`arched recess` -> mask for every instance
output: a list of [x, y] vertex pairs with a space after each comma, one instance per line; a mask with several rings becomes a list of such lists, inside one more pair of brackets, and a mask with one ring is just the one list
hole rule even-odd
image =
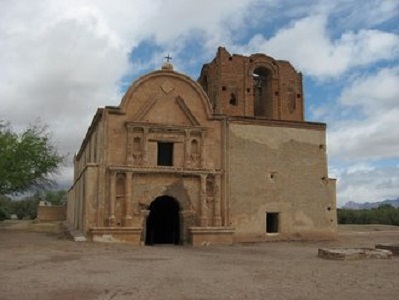
[[180, 208], [179, 204], [175, 198], [168, 196], [161, 196], [152, 201], [149, 207], [150, 212], [147, 218], [146, 225], [146, 232], [145, 243], [146, 245], [165, 244], [180, 244]]
[[252, 74], [254, 82], [254, 88], [253, 86], [254, 96], [254, 116], [260, 116], [269, 118], [273, 118], [273, 107], [272, 84], [272, 71], [266, 67], [260, 66], [255, 69]]

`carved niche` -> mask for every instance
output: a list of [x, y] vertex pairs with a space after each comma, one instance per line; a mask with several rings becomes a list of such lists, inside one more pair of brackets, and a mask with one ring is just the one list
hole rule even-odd
[[139, 127], [127, 126], [128, 133], [127, 136], [127, 156], [126, 160], [128, 165], [134, 165], [139, 166], [143, 164], [144, 150], [144, 129]]
[[190, 151], [191, 149], [190, 158], [190, 163], [191, 167], [201, 167], [201, 157], [200, 144], [198, 139], [195, 138], [191, 140]]

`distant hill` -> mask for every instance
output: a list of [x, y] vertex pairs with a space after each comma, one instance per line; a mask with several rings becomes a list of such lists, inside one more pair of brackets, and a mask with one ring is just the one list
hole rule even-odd
[[366, 209], [377, 208], [381, 205], [388, 204], [392, 205], [394, 207], [399, 207], [399, 196], [397, 199], [380, 201], [381, 202], [377, 202], [369, 203], [371, 202], [360, 203], [352, 201], [347, 202], [342, 208], [349, 209]]

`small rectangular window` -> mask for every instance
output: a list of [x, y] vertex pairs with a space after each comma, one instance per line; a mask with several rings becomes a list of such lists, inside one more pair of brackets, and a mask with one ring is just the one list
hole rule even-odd
[[274, 212], [272, 213], [266, 213], [266, 233], [278, 233], [279, 231], [279, 213]]
[[169, 142], [158, 142], [158, 148], [157, 165], [162, 166], [173, 166], [173, 143]]

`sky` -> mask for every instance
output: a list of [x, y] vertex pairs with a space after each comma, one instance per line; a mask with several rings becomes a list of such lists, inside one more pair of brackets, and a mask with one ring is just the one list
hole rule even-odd
[[264, 53], [278, 60], [289, 60], [298, 71], [303, 72], [307, 120], [327, 123], [327, 147], [329, 163], [329, 176], [337, 179], [337, 205], [341, 206], [349, 201], [372, 202], [399, 197], [399, 0], [196, 0], [109, 0], [0, 0], [0, 120], [9, 121], [17, 132], [33, 123], [47, 124], [53, 133], [54, 144], [69, 158], [56, 178], [60, 187], [70, 187], [73, 175], [72, 162], [74, 153], [78, 150], [97, 108], [109, 105], [118, 105], [125, 91], [138, 77], [160, 68], [167, 54], [172, 55], [174, 68], [196, 80], [203, 64], [212, 61], [219, 46], [225, 46], [230, 53], [243, 54]]

